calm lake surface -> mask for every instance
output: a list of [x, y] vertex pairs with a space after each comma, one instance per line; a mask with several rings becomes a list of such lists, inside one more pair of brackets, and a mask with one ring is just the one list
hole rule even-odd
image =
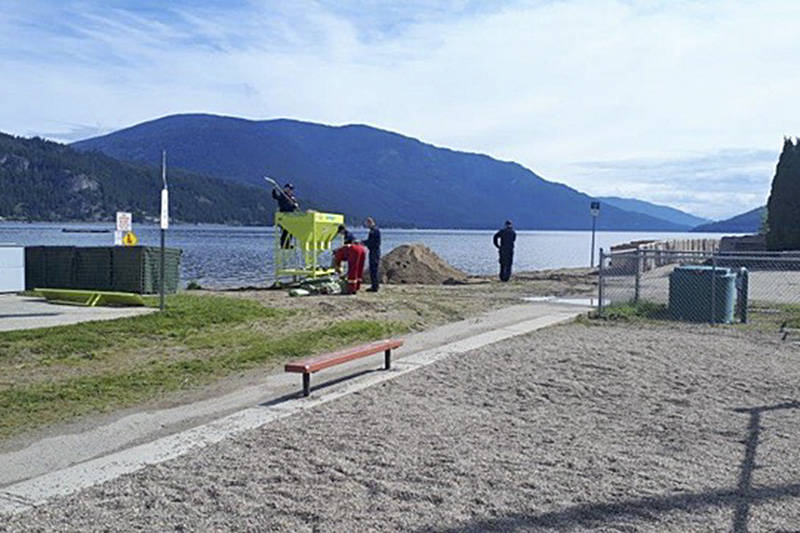
[[[183, 285], [192, 280], [205, 287], [220, 288], [269, 285], [272, 281], [273, 227], [232, 227], [216, 225], [174, 225], [167, 231], [166, 246], [182, 248], [181, 280]], [[455, 267], [472, 274], [494, 274], [498, 271], [497, 254], [492, 244], [493, 230], [406, 230], [384, 229], [382, 250], [384, 255], [400, 244], [423, 243]], [[514, 265], [515, 271], [588, 266], [590, 261], [591, 231], [517, 231]], [[113, 246], [113, 233], [66, 233], [62, 229], [114, 230], [114, 223], [81, 224], [0, 222], [0, 244], [41, 245]], [[642, 239], [719, 238], [721, 234], [629, 232], [597, 232], [596, 247], [608, 250], [612, 245]], [[156, 225], [133, 224], [140, 245], [159, 246], [161, 233]], [[366, 238], [366, 229], [356, 229], [356, 238]]]

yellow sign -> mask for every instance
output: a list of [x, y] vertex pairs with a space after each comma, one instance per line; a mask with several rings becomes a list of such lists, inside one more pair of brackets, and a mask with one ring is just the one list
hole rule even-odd
[[124, 245], [129, 246], [134, 246], [138, 243], [138, 239], [136, 235], [131, 231], [127, 231], [129, 232], [126, 232], [122, 240]]

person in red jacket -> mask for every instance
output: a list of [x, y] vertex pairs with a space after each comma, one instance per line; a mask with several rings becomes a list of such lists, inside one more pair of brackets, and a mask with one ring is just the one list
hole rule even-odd
[[350, 235], [345, 240], [345, 245], [334, 252], [334, 267], [337, 273], [341, 273], [341, 262], [347, 262], [348, 266], [346, 278], [347, 284], [344, 294], [356, 294], [360, 288], [367, 251], [363, 245], [355, 242]]

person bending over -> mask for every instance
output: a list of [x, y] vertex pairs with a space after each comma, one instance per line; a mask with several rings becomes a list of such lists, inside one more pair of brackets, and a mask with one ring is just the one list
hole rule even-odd
[[360, 288], [363, 276], [363, 272], [366, 255], [366, 248], [362, 245], [353, 241], [352, 236], [349, 238], [345, 238], [345, 245], [338, 249], [334, 253], [334, 268], [338, 274], [342, 274], [342, 263], [347, 262], [346, 285], [344, 289], [344, 294], [356, 294]]

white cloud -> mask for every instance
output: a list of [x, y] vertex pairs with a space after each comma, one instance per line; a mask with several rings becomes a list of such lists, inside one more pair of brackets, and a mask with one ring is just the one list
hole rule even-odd
[[722, 149], [769, 150], [776, 160], [782, 135], [797, 133], [797, 114], [791, 111], [800, 79], [793, 47], [800, 16], [800, 4], [784, 0], [683, 2], [671, 1], [575, 0], [555, 2], [517, 2], [479, 9], [471, 2], [396, 4], [353, 2], [248, 3], [235, 7], [187, 3], [164, 10], [126, 8], [121, 3], [48, 2], [20, 3], [7, 0], [0, 24], [0, 69], [6, 74], [0, 88], [0, 129], [23, 135], [62, 131], [69, 138], [69, 123], [110, 130], [174, 112], [202, 111], [256, 118], [290, 117], [335, 124], [368, 123], [438, 144], [520, 162], [548, 179], [564, 182], [593, 194], [627, 194], [655, 201], [668, 201], [702, 215], [725, 216], [749, 209], [765, 199], [775, 164], [762, 157], [754, 162], [725, 158], [709, 172], [743, 179], [718, 183], [707, 174], [710, 187], [700, 195], [675, 195], [693, 187], [698, 174], [689, 170], [657, 172], [658, 183], [630, 171], [610, 172], [581, 164], [586, 160], [611, 164], [629, 160], [690, 162], [699, 154], [720, 154]]

